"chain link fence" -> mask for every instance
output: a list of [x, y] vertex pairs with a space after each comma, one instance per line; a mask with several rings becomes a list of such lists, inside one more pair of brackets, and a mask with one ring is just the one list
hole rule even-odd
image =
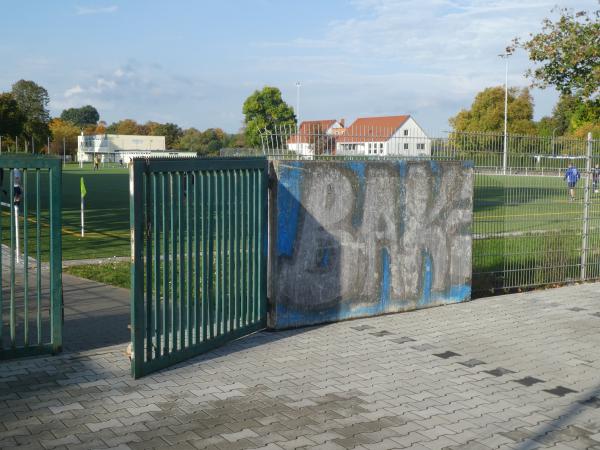
[[[262, 148], [252, 150], [273, 159], [397, 159], [472, 160], [476, 170], [474, 197], [473, 234], [473, 296], [478, 297], [522, 289], [600, 279], [600, 168], [600, 140], [557, 137], [522, 136], [493, 133], [465, 133], [451, 132], [432, 137], [417, 127], [386, 128], [373, 126], [360, 129], [327, 129], [327, 123], [311, 122], [300, 127], [283, 127], [261, 133]], [[579, 178], [571, 194], [564, 175], [570, 165], [578, 168]]]

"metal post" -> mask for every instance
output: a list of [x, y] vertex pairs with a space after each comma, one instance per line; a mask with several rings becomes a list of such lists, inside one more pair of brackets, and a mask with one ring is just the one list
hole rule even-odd
[[297, 92], [297, 99], [296, 116], [297, 126], [297, 130], [299, 130], [300, 118], [300, 90], [301, 84], [298, 80], [298, 82], [296, 82]]
[[48, 135], [47, 140], [47, 154], [50, 155], [50, 138]]
[[504, 112], [504, 131], [503, 154], [503, 174], [507, 175], [506, 174], [507, 164], [507, 130], [508, 98], [508, 53], [506, 53], [504, 59], [505, 57], [505, 89]]
[[66, 165], [66, 145], [65, 138], [63, 135], [63, 167], [67, 166]]
[[581, 258], [581, 279], [583, 282], [586, 278], [586, 270], [588, 247], [589, 216], [590, 193], [592, 145], [592, 133], [588, 132], [587, 143], [586, 168], [584, 192], [583, 213], [582, 247]]
[[15, 136], [15, 152], [18, 152], [18, 136]]
[[513, 50], [507, 46], [504, 53], [499, 55], [497, 55], [505, 60], [505, 85], [504, 114], [504, 127], [503, 160], [503, 174], [506, 174], [508, 162], [507, 143], [507, 127], [508, 105], [508, 59], [511, 54]]

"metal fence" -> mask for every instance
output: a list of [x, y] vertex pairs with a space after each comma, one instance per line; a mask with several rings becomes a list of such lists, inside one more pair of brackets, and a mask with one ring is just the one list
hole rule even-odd
[[[473, 297], [539, 286], [600, 279], [600, 187], [595, 168], [600, 162], [600, 140], [559, 137], [520, 136], [495, 133], [475, 133], [449, 132], [435, 138], [417, 129], [370, 127], [348, 130], [326, 130], [318, 124], [297, 128], [285, 127], [261, 132], [262, 153], [270, 158], [331, 159], [385, 159], [410, 158], [442, 160], [447, 159], [472, 160], [476, 171], [474, 195], [473, 244]], [[565, 172], [570, 164], [577, 167], [581, 176], [571, 197], [564, 178]]]
[[2, 154], [0, 158], [0, 192], [1, 200], [0, 226], [0, 359], [44, 353], [55, 353], [60, 351], [62, 346], [61, 221], [61, 159], [18, 154]]
[[231, 340], [266, 326], [266, 180], [267, 161], [263, 158], [244, 159], [135, 159], [130, 169], [132, 248], [132, 373], [136, 378], [206, 351]]

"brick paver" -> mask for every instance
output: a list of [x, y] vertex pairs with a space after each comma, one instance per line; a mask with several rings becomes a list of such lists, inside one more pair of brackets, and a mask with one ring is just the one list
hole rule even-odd
[[0, 448], [139, 448], [282, 449], [305, 448], [341, 449], [348, 448], [373, 449], [509, 449], [552, 448], [563, 449], [600, 448], [600, 316], [600, 283], [477, 300], [469, 303], [290, 331], [257, 333], [178, 366], [136, 381], [131, 378], [124, 345], [62, 355], [0, 363]]

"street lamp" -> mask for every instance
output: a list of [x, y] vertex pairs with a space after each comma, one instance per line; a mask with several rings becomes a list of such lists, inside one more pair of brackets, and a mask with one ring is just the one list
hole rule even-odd
[[504, 132], [503, 155], [503, 174], [506, 174], [507, 166], [507, 155], [508, 157], [507, 148], [507, 126], [508, 104], [508, 59], [510, 55], [512, 55], [513, 50], [509, 47], [507, 47], [504, 53], [498, 56], [505, 60], [505, 89], [504, 112]]
[[297, 98], [296, 113], [297, 125], [297, 129], [298, 129], [300, 121], [300, 92], [301, 84], [298, 80], [296, 83], [297, 91]]

